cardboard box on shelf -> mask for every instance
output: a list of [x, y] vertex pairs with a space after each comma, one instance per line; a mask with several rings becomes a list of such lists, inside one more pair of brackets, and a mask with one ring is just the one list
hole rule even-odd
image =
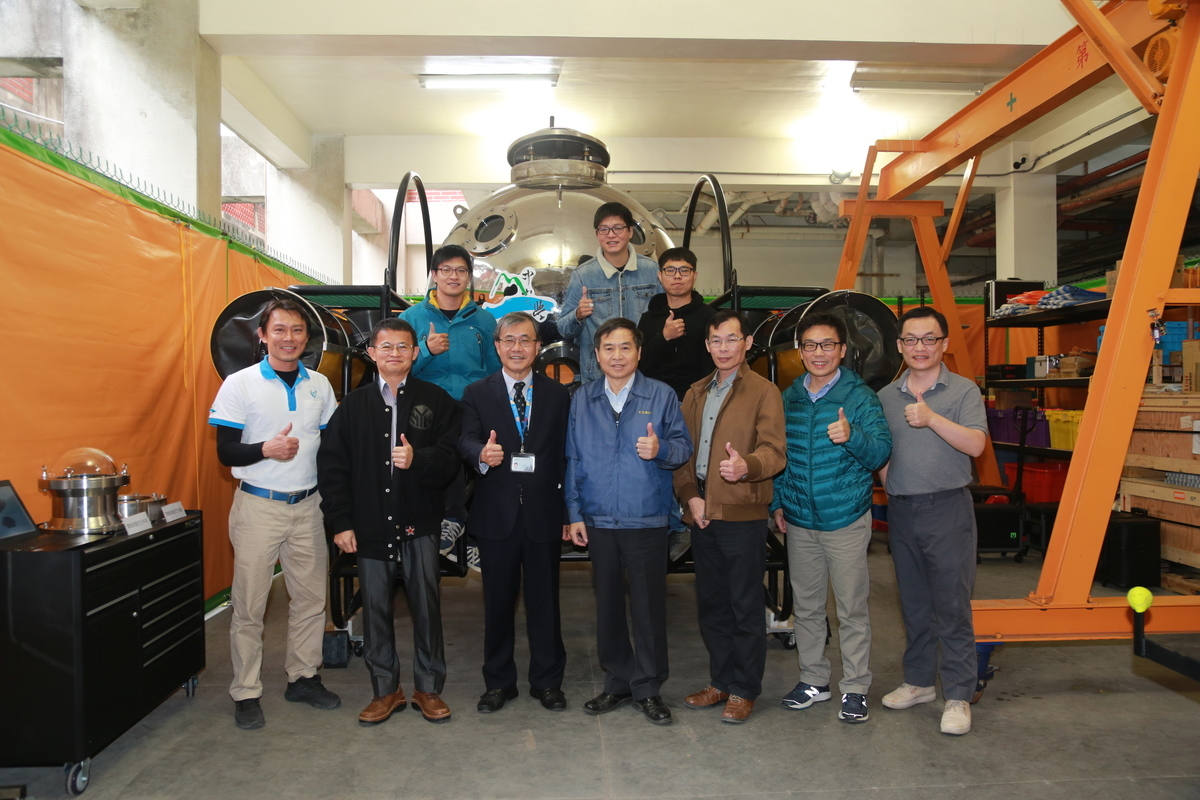
[[1106, 272], [1106, 281], [1105, 292], [1107, 297], [1111, 298], [1114, 296], [1118, 271], [1115, 269]]
[[1095, 364], [1095, 358], [1085, 355], [1073, 355], [1059, 357], [1059, 372], [1062, 377], [1083, 377], [1091, 374]]
[[1151, 351], [1151, 355], [1150, 366], [1159, 366], [1163, 365], [1163, 351], [1156, 349]]
[[1184, 340], [1182, 344], [1182, 373], [1185, 393], [1196, 391], [1200, 385], [1200, 340]]
[[[1186, 288], [1188, 277], [1185, 272], [1185, 258], [1179, 255], [1172, 270], [1170, 288]], [[1115, 265], [1114, 270], [1110, 273], [1106, 273], [1106, 277], [1111, 274], [1113, 277], [1110, 282], [1115, 286], [1115, 280], [1116, 274], [1120, 269], [1123, 260], [1118, 260]], [[1107, 295], [1112, 296], [1111, 290]]]

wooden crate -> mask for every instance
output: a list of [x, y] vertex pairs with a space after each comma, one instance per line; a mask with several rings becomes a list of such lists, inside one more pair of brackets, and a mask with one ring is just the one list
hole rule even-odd
[[[1129, 454], [1171, 459], [1200, 464], [1200, 407], [1148, 407], [1144, 405], [1138, 411], [1128, 450]], [[1195, 468], [1184, 470], [1192, 473]]]
[[1123, 478], [1120, 483], [1120, 507], [1122, 511], [1130, 511], [1135, 508], [1144, 509], [1150, 516], [1161, 520], [1161, 537], [1162, 557], [1169, 561], [1200, 567], [1200, 490], [1170, 485], [1142, 478]]

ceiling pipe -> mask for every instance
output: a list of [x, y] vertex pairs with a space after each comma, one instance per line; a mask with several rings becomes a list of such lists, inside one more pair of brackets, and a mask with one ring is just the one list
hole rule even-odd
[[1107, 176], [1117, 173], [1146, 161], [1149, 154], [1149, 149], [1142, 152], [1100, 168], [1082, 176], [1077, 177], [1058, 186], [1058, 196], [1061, 197], [1079, 189], [1092, 184]]
[[1103, 182], [1088, 192], [1058, 203], [1059, 213], [1067, 213], [1079, 210], [1101, 201], [1139, 188], [1142, 182], [1144, 171], [1144, 167], [1119, 176], [1115, 179]]
[[742, 202], [741, 206], [734, 212], [730, 215], [729, 224], [732, 225], [736, 222], [750, 210], [752, 206], [762, 203], [767, 203], [774, 202], [778, 200], [786, 200], [791, 194], [790, 190], [789, 192], [777, 192], [773, 193], [759, 192], [747, 193], [740, 198]]

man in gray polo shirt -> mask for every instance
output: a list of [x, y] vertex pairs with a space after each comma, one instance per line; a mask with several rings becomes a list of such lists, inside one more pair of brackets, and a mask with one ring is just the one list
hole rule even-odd
[[908, 369], [878, 393], [893, 440], [891, 459], [881, 472], [889, 498], [889, 535], [907, 640], [904, 662], [904, 683], [883, 698], [883, 706], [900, 710], [936, 700], [935, 678], [940, 675], [945, 703], [940, 725], [942, 733], [963, 735], [971, 728], [970, 704], [976, 684], [977, 661], [970, 600], [975, 577], [976, 533], [973, 502], [967, 486], [972, 480], [971, 459], [981, 454], [986, 444], [986, 415], [981, 395], [975, 383], [951, 372], [941, 363], [948, 344], [946, 317], [932, 308], [921, 306], [902, 314], [898, 347]]

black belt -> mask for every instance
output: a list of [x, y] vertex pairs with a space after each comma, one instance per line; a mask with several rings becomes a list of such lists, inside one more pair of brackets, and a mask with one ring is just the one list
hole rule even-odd
[[309, 489], [293, 492], [283, 492], [275, 491], [254, 486], [243, 481], [240, 485], [241, 490], [256, 496], [271, 500], [295, 504], [315, 493], [318, 489], [315, 486]]

